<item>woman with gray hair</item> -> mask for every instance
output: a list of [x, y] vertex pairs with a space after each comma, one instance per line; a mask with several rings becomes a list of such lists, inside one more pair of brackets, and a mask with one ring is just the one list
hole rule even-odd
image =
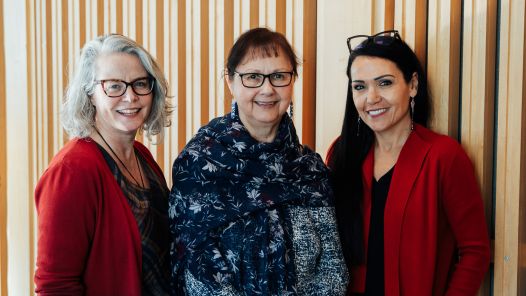
[[162, 136], [164, 127], [169, 125], [170, 106], [167, 102], [167, 82], [162, 72], [150, 54], [133, 40], [121, 35], [113, 34], [98, 37], [84, 45], [75, 74], [67, 90], [62, 112], [62, 124], [72, 138], [59, 153], [55, 156], [39, 181], [35, 190], [35, 199], [38, 216], [38, 239], [37, 268], [35, 274], [36, 293], [44, 295], [56, 294], [79, 295], [167, 295], [171, 293], [169, 258], [169, 233], [167, 212], [168, 202], [168, 188], [161, 170], [146, 147], [134, 140], [138, 132], [144, 132], [149, 140], [154, 135]]

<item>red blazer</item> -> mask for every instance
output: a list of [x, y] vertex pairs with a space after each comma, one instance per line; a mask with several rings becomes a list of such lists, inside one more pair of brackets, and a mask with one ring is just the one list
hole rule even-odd
[[[385, 295], [475, 295], [489, 266], [490, 254], [488, 232], [485, 220], [482, 199], [472, 165], [468, 157], [459, 144], [449, 137], [437, 134], [419, 125], [415, 125], [415, 129], [411, 134], [401, 151], [394, 169], [384, 213]], [[364, 190], [364, 238], [366, 251], [369, 230], [371, 206], [371, 192], [373, 176], [374, 152], [372, 147], [362, 165]], [[350, 290], [354, 292], [363, 292], [365, 288], [366, 267], [363, 265], [351, 270]], [[333, 153], [330, 148], [328, 158]]]
[[[142, 250], [139, 229], [126, 199], [95, 142], [89, 139], [74, 139], [68, 143], [54, 158], [39, 181], [35, 190], [35, 199], [38, 216], [38, 234], [37, 267], [35, 274], [36, 293], [43, 295], [141, 295]], [[134, 146], [159, 176], [161, 180], [165, 180], [161, 171], [148, 150], [140, 142], [135, 142]]]

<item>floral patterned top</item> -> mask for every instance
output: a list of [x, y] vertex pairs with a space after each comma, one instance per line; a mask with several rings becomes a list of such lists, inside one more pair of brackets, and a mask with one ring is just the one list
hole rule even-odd
[[328, 182], [328, 171], [319, 155], [299, 143], [292, 121], [288, 115], [284, 115], [273, 143], [260, 143], [252, 138], [237, 116], [233, 120], [229, 115], [212, 120], [207, 126], [202, 127], [173, 163], [173, 185], [169, 200], [170, 228], [174, 243], [171, 250], [172, 270], [178, 295], [345, 295], [348, 277], [338, 237], [332, 200], [333, 194]]

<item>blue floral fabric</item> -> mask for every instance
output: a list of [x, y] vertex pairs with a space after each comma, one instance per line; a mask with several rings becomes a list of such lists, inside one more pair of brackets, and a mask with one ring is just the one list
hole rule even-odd
[[174, 162], [172, 171], [173, 183], [169, 203], [170, 227], [174, 242], [171, 250], [173, 274], [179, 295], [344, 295], [347, 282], [347, 274], [337, 234], [327, 170], [319, 155], [299, 143], [292, 121], [286, 114], [281, 121], [276, 138], [272, 143], [260, 143], [253, 139], [237, 117], [233, 119], [229, 115], [212, 120], [207, 126], [202, 127]]

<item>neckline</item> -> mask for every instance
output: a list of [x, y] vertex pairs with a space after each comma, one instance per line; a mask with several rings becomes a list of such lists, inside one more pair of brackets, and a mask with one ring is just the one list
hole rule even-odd
[[[144, 179], [143, 179], [141, 167], [139, 163], [137, 153], [135, 149], [135, 147], [133, 147], [133, 151], [135, 158], [141, 181], [141, 183], [140, 184], [136, 178], [135, 178], [131, 172], [126, 166], [122, 160], [120, 159], [116, 153], [109, 144], [99, 131], [97, 128], [94, 128], [97, 133], [101, 138], [106, 145], [117, 159], [124, 168], [129, 175], [133, 180], [134, 181], [136, 186], [142, 190], [145, 190]], [[105, 149], [104, 147], [101, 148]]]

